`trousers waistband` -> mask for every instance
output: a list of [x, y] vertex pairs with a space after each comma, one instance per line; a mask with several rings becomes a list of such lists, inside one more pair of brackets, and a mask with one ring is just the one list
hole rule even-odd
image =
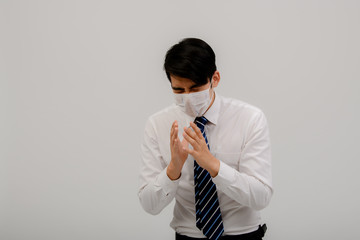
[[[259, 225], [259, 228], [255, 231], [248, 233], [237, 235], [226, 235], [222, 236], [217, 240], [261, 240], [264, 236], [267, 229], [267, 228], [266, 224], [261, 225], [263, 226]], [[205, 240], [208, 238], [196, 238], [190, 237], [176, 233], [176, 240]]]

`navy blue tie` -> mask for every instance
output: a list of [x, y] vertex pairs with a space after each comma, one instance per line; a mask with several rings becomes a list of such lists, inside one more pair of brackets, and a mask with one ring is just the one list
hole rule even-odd
[[[207, 238], [213, 240], [217, 240], [221, 236], [224, 231], [223, 223], [216, 189], [216, 185], [214, 184], [208, 171], [199, 166], [195, 159], [194, 164], [194, 173], [195, 195], [196, 217], [196, 225], [203, 233]], [[198, 117], [194, 121], [201, 131], [208, 147], [210, 151], [210, 149], [208, 141], [205, 132], [205, 124], [209, 121], [204, 117]]]

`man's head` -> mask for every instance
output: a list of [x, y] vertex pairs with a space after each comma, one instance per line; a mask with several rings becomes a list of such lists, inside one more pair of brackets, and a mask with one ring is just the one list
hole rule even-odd
[[214, 101], [215, 97], [214, 89], [218, 84], [220, 80], [220, 73], [216, 70], [215, 59], [215, 54], [209, 45], [202, 40], [194, 38], [187, 38], [170, 48], [167, 53], [165, 59], [164, 68], [171, 85], [175, 98], [175, 102], [184, 112], [190, 116], [195, 117], [205, 114], [212, 105]]
[[[207, 43], [200, 39], [194, 38], [186, 38], [181, 41], [177, 44], [171, 47], [168, 51], [165, 57], [164, 69], [165, 69], [168, 78], [172, 85], [174, 81], [180, 81], [185, 80], [192, 81], [190, 85], [196, 88], [203, 86], [208, 84], [214, 74], [219, 75], [216, 68], [215, 59], [215, 54], [211, 47]], [[217, 86], [217, 79], [214, 79]], [[176, 89], [173, 88], [176, 93]]]

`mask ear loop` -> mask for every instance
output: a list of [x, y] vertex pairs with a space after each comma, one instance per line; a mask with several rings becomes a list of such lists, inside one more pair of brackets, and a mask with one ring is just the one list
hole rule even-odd
[[[210, 83], [210, 88], [209, 91], [212, 87], [212, 78], [211, 76]], [[211, 99], [215, 98], [215, 92], [213, 89], [212, 93], [213, 91], [213, 97], [212, 95]], [[209, 109], [208, 108], [202, 116], [206, 115], [205, 114]], [[195, 119], [194, 122], [195, 124]]]
[[[210, 80], [210, 89], [212, 89], [212, 81], [213, 77], [211, 77]], [[215, 95], [215, 93], [213, 89], [213, 94], [214, 96], [212, 96], [211, 99], [216, 96]]]

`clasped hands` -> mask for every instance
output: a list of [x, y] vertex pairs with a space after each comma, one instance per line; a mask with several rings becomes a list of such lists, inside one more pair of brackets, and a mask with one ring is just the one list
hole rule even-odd
[[[167, 174], [170, 179], [175, 180], [180, 177], [182, 168], [189, 154], [195, 159], [200, 166], [208, 171], [212, 177], [215, 177], [218, 173], [220, 165], [220, 161], [213, 156], [210, 152], [207, 145], [205, 140], [199, 128], [192, 122], [190, 123], [190, 127], [184, 127], [183, 138], [181, 142], [178, 136], [178, 124], [175, 120], [171, 127], [170, 136], [170, 140], [171, 160], [169, 165], [167, 169]], [[189, 149], [189, 143], [193, 147]]]

